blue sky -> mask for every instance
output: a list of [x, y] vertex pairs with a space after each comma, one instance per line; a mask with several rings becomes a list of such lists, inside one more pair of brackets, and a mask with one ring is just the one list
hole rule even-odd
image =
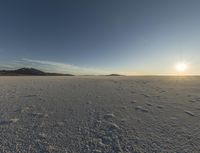
[[200, 0], [102, 0], [41, 0], [1, 0], [0, 5], [0, 69], [12, 69], [22, 67], [34, 67], [42, 70], [55, 72], [82, 74], [99, 74], [112, 73], [135, 74], [175, 74], [174, 64], [180, 61], [186, 61], [189, 65], [188, 74], [200, 74], [200, 62], [198, 58], [200, 55]]

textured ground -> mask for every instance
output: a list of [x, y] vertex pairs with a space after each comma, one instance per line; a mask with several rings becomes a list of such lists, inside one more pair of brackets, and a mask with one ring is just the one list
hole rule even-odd
[[85, 77], [0, 77], [0, 152], [23, 153], [40, 153], [44, 153], [48, 152], [57, 153], [157, 153], [200, 153], [200, 77], [108, 77], [104, 76], [98, 77]]

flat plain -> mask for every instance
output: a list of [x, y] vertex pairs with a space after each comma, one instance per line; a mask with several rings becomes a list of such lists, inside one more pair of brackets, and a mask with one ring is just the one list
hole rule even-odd
[[107, 76], [65, 76], [61, 77], [39, 76], [23, 76], [13, 77], [0, 77], [0, 152], [11, 153], [40, 153], [105, 153], [200, 153], [200, 77], [179, 77], [181, 76], [149, 77]]

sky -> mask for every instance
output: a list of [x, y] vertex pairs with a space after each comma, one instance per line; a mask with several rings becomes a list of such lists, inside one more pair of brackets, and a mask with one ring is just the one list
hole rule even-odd
[[79, 74], [104, 74], [115, 73], [131, 75], [161, 75], [176, 74], [175, 64], [179, 62], [184, 62], [188, 64], [187, 74], [200, 74], [200, 0], [16, 0], [0, 0], [0, 69], [14, 69], [22, 67], [32, 67], [51, 72], [57, 72]]

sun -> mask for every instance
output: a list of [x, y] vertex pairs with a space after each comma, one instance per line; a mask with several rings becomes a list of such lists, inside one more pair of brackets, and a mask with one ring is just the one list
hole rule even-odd
[[177, 63], [175, 67], [178, 72], [185, 72], [188, 68], [188, 64], [187, 64], [184, 62], [180, 62], [178, 63]]

